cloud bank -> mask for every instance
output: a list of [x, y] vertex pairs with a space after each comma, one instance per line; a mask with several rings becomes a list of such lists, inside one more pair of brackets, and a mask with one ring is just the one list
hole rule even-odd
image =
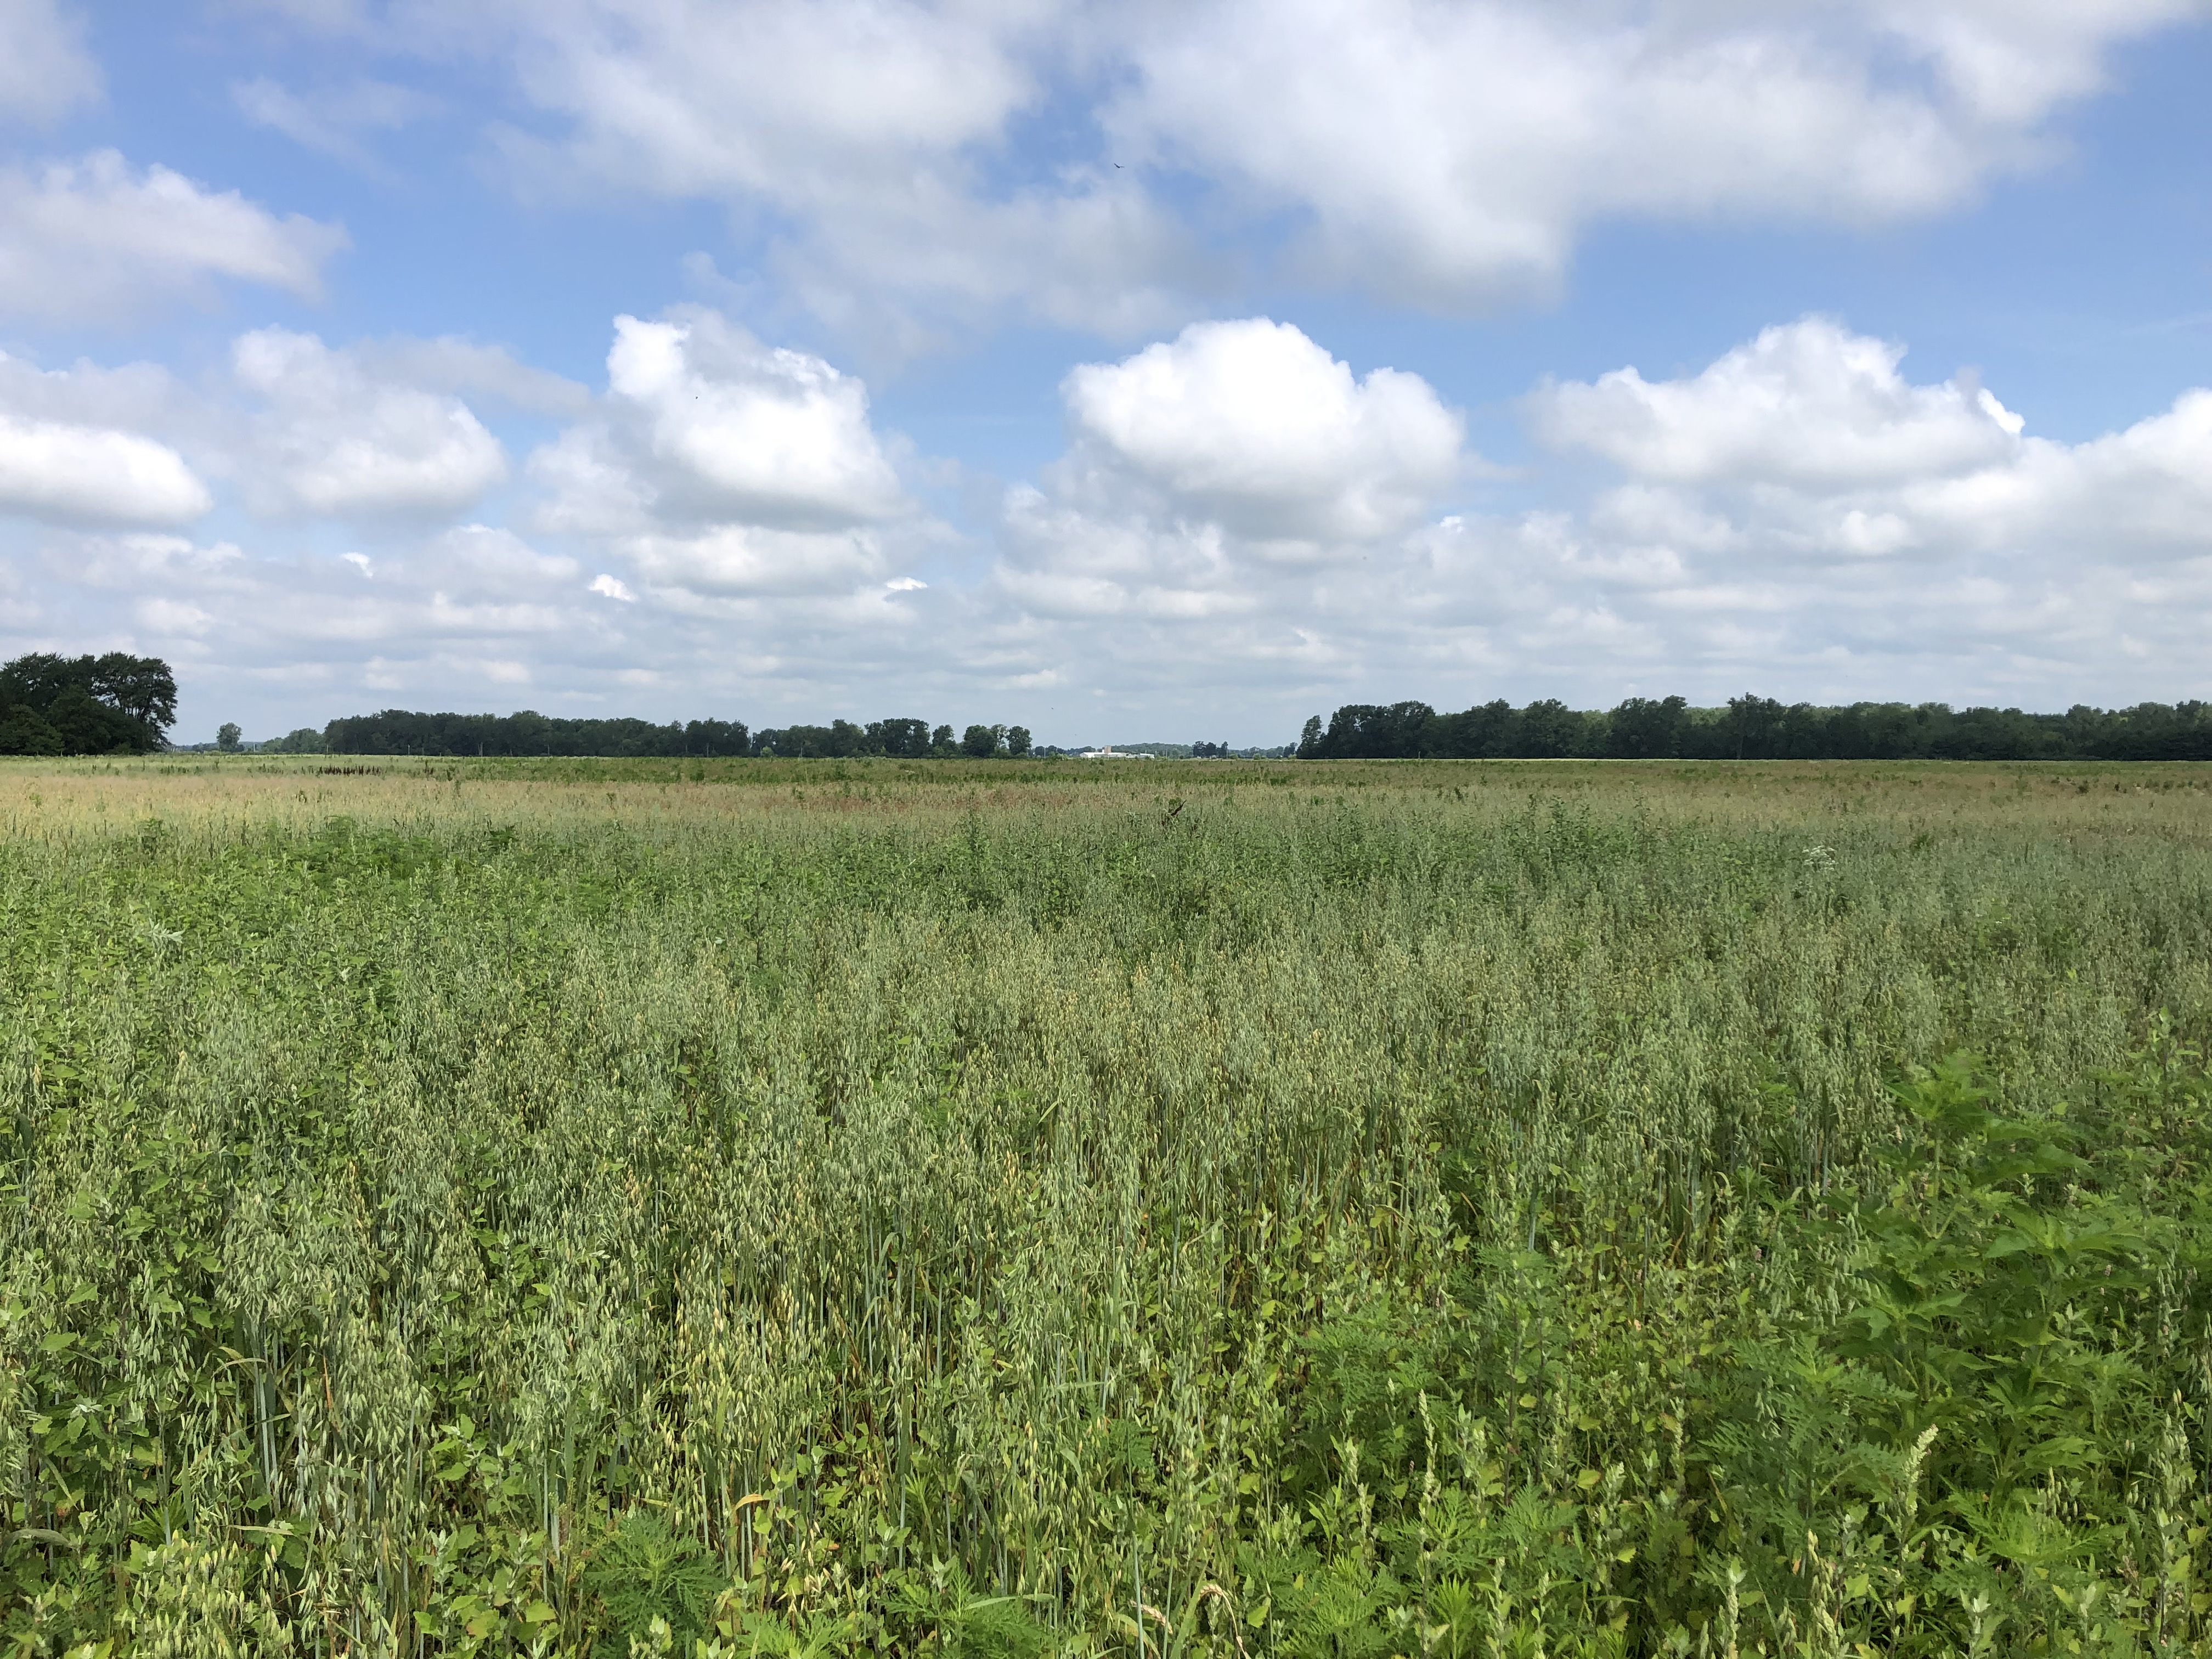
[[[470, 54], [503, 73], [526, 116], [487, 131], [515, 189], [540, 197], [631, 193], [714, 203], [775, 226], [769, 261], [795, 295], [827, 320], [907, 346], [999, 323], [1010, 305], [1039, 320], [1127, 337], [1192, 314], [1248, 263], [1443, 313], [1488, 309], [1555, 290], [1586, 233], [1607, 222], [1752, 220], [1858, 226], [1923, 218], [1959, 207], [1995, 179], [2049, 162], [2052, 115], [2103, 88], [2113, 50], [2205, 10], [2200, 0], [1930, 0], [1915, 6], [1811, 0], [1752, 8], [1722, 0], [1565, 5], [1510, 0], [1139, 0], [1135, 4], [929, 3], [925, 0], [544, 0], [481, 7], [460, 20], [418, 5], [347, 9], [343, 26], [307, 7], [309, 23], [380, 40], [387, 53]], [[1038, 138], [1039, 117], [1065, 105], [1092, 137]], [[264, 88], [268, 120], [298, 112]], [[303, 143], [351, 143], [318, 126]]]
[[0, 166], [0, 314], [50, 321], [110, 323], [132, 319], [168, 302], [208, 303], [216, 278], [264, 285], [311, 298], [319, 292], [323, 264], [348, 244], [343, 228], [295, 215], [279, 217], [234, 191], [213, 191], [159, 163], [138, 171], [115, 150], [98, 150], [75, 161]]

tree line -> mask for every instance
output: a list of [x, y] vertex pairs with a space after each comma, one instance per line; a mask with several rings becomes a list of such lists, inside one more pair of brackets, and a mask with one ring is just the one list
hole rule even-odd
[[[1424, 702], [1346, 705], [1306, 721], [1294, 753], [1304, 759], [1425, 757], [1699, 759], [2212, 760], [2212, 703], [2193, 701], [2106, 710], [2077, 704], [2063, 714], [1939, 703], [1789, 704], [1747, 694], [1717, 708], [1692, 707], [1681, 696], [1628, 698], [1609, 710], [1577, 710], [1555, 699], [1515, 708], [1502, 698], [1456, 713], [1439, 713]], [[392, 710], [337, 720], [254, 746], [263, 752], [557, 757], [1018, 757], [1062, 751], [1036, 745], [1022, 726], [971, 724], [956, 737], [953, 726], [911, 717], [762, 728], [714, 719], [660, 724], [636, 718], [559, 718], [526, 710], [504, 715]], [[99, 656], [31, 653], [0, 665], [0, 755], [143, 753], [167, 747], [179, 693], [167, 663], [117, 652]], [[1229, 744], [1195, 741], [1188, 751], [1196, 757], [1228, 757]], [[237, 727], [226, 724], [222, 748], [239, 747]]]
[[174, 721], [178, 687], [166, 661], [116, 652], [95, 657], [33, 653], [0, 664], [0, 755], [52, 756], [149, 752], [167, 746], [167, 732]]
[[1440, 714], [1423, 702], [1342, 705], [1325, 724], [1318, 714], [1306, 720], [1296, 753], [1307, 759], [1435, 757], [1821, 760], [2212, 760], [2212, 702], [2146, 703], [2110, 711], [2077, 704], [2063, 714], [1979, 707], [1954, 709], [1946, 703], [1859, 702], [1844, 706], [1795, 705], [1747, 694], [1717, 708], [1691, 707], [1682, 696], [1627, 699], [1609, 710], [1576, 710], [1554, 699], [1515, 708], [1502, 699], [1456, 713]]
[[752, 729], [744, 722], [706, 719], [658, 724], [636, 718], [559, 718], [526, 710], [506, 715], [394, 711], [334, 720], [320, 732], [304, 727], [262, 747], [265, 752], [503, 757], [1026, 757], [1034, 752], [1030, 732], [1020, 726], [972, 724], [956, 738], [953, 726], [911, 717]]

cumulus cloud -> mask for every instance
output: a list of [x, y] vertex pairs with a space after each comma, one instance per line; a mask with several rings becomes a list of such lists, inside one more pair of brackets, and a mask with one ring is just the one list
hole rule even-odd
[[505, 452], [465, 403], [455, 398], [379, 378], [356, 351], [331, 349], [314, 336], [270, 328], [241, 335], [233, 346], [233, 370], [238, 383], [265, 401], [266, 411], [253, 423], [252, 453], [246, 478], [248, 499], [258, 512], [279, 515], [446, 515], [465, 508], [506, 477]]
[[1165, 493], [1182, 509], [1246, 536], [1321, 542], [1369, 539], [1405, 528], [1427, 504], [1454, 484], [1462, 467], [1462, 424], [1420, 377], [1384, 367], [1360, 379], [1293, 325], [1253, 319], [1193, 325], [1172, 342], [1156, 343], [1118, 363], [1081, 365], [1068, 376], [1062, 388], [1071, 418], [1082, 439]]
[[1902, 346], [1854, 334], [1832, 319], [1813, 319], [1766, 331], [1693, 376], [1653, 384], [1627, 368], [1587, 383], [1547, 384], [1528, 400], [1533, 425], [1552, 443], [1595, 452], [1637, 481], [1601, 497], [1594, 526], [1674, 544], [1679, 526], [1735, 523], [1735, 531], [1700, 530], [1701, 550], [1876, 556], [1920, 550], [1932, 556], [2008, 550], [2019, 555], [2118, 543], [2138, 558], [2161, 550], [2212, 551], [2212, 392], [2187, 392], [2166, 412], [2086, 443], [2069, 444], [2026, 434], [2024, 419], [1967, 378], [1916, 386], [1901, 374]]
[[173, 420], [181, 399], [167, 372], [143, 362], [111, 370], [81, 362], [70, 369], [50, 371], [0, 352], [0, 509], [60, 523], [126, 526], [175, 526], [199, 518], [214, 506], [209, 489], [179, 451], [147, 431]]
[[653, 586], [698, 595], [764, 595], [848, 592], [880, 578], [886, 563], [879, 539], [865, 532], [806, 532], [745, 525], [721, 525], [690, 536], [642, 535], [625, 539], [621, 548], [647, 581]]
[[199, 517], [214, 506], [210, 492], [174, 450], [149, 438], [127, 432], [46, 421], [21, 421], [0, 414], [0, 508], [59, 520], [134, 525], [174, 525]]
[[1035, 25], [1015, 7], [926, 6], [877, 0], [755, 0], [732, 6], [694, 0], [665, 0], [643, 7], [593, 0], [567, 0], [508, 14], [524, 33], [514, 62], [523, 90], [541, 106], [568, 114], [574, 123], [564, 155], [607, 179], [677, 196], [793, 191], [799, 179], [817, 191], [852, 189], [855, 174], [880, 182], [897, 176], [914, 157], [945, 155], [995, 137], [1008, 118], [1040, 97], [1037, 76], [1020, 48]]
[[[873, 427], [864, 386], [818, 358], [771, 349], [708, 313], [682, 312], [616, 327], [606, 385], [529, 464], [541, 500], [508, 526], [350, 507], [343, 556], [289, 530], [266, 545], [88, 527], [81, 501], [0, 515], [0, 655], [65, 640], [154, 651], [239, 700], [208, 720], [282, 706], [256, 734], [375, 704], [394, 689], [450, 704], [734, 715], [759, 724], [908, 708], [938, 716], [1016, 718], [1061, 740], [1218, 726], [1222, 735], [1291, 738], [1304, 714], [1345, 701], [1419, 696], [1452, 708], [1498, 695], [1608, 703], [1626, 693], [1937, 696], [2037, 703], [2207, 693], [2201, 639], [2212, 586], [2212, 390], [2087, 442], [2045, 438], [1974, 380], [1915, 373], [1900, 347], [1819, 318], [1769, 330], [1695, 372], [1650, 381], [1628, 370], [1534, 389], [1529, 422], [1577, 459], [1537, 477], [1550, 499], [1536, 511], [1468, 454], [1458, 417], [1411, 371], [1351, 367], [1298, 330], [1260, 319], [1206, 324], [1066, 375], [1066, 453], [1006, 495], [988, 548], [964, 547], [902, 489], [902, 447]], [[285, 514], [324, 512], [310, 501], [456, 501], [421, 478], [497, 475], [446, 390], [398, 374], [410, 342], [343, 345], [269, 331], [240, 341], [236, 381], [254, 407], [197, 409], [160, 370], [0, 363], [0, 417], [166, 445], [184, 468]], [[447, 366], [495, 379], [523, 366], [459, 352]], [[330, 477], [380, 480], [374, 490], [316, 494]], [[208, 461], [178, 434], [212, 431]], [[306, 434], [287, 449], [264, 422]]]
[[177, 429], [191, 425], [201, 416], [199, 401], [162, 366], [142, 361], [108, 368], [82, 358], [65, 368], [43, 369], [29, 360], [0, 352], [0, 410], [21, 418], [141, 431], [174, 441]]
[[1903, 346], [1852, 334], [1833, 320], [1814, 318], [1765, 330], [1752, 343], [1730, 351], [1695, 377], [1653, 384], [1630, 366], [1589, 383], [1556, 384], [1540, 389], [1531, 400], [1535, 429], [1554, 446], [1588, 448], [1644, 478], [1680, 482], [1753, 479], [1799, 485], [1844, 485], [1957, 473], [2001, 461], [2015, 453], [2022, 422], [1988, 391], [1961, 380], [1941, 386], [1911, 386], [1899, 372]]
[[1042, 696], [1099, 695], [1134, 701], [1200, 696], [1210, 707], [1279, 699], [1288, 687], [1346, 672], [1395, 600], [1395, 577], [1427, 515], [1474, 470], [1459, 419], [1418, 375], [1383, 368], [1361, 376], [1294, 326], [1252, 319], [1196, 325], [1118, 362], [1080, 366], [1061, 383], [1072, 436], [1066, 455], [1005, 498], [998, 558], [979, 617], [962, 641], [974, 671], [1009, 689]]
[[[1814, 696], [1893, 696], [1915, 684], [1978, 683], [1983, 696], [2046, 698], [2054, 683], [2081, 696], [2128, 697], [2118, 683], [2142, 686], [2142, 663], [2160, 663], [2165, 696], [2203, 688], [2198, 636], [2212, 585], [2212, 392], [2190, 391], [2165, 412], [2081, 444], [2032, 436], [1992, 392], [1960, 381], [1916, 386], [1899, 373], [1902, 349], [1817, 319], [1769, 331], [1692, 376], [1653, 384], [1625, 369], [1586, 383], [1543, 386], [1530, 400], [1531, 418], [1548, 438], [1603, 455], [1627, 474], [1577, 511], [1465, 520], [1427, 538], [1429, 616], [1465, 617], [1468, 634], [1513, 661], [1608, 661], [1618, 678], [1711, 696], [1753, 680]], [[1462, 584], [1499, 600], [1509, 622], [1479, 621], [1451, 595]]]
[[[617, 332], [606, 392], [598, 398], [472, 342], [376, 340], [337, 346], [288, 330], [258, 330], [235, 340], [228, 374], [191, 387], [148, 365], [48, 370], [0, 356], [0, 656], [61, 641], [165, 654], [195, 688], [228, 688], [217, 720], [276, 708], [255, 729], [279, 731], [385, 700], [394, 689], [461, 706], [528, 699], [563, 707], [810, 718], [828, 688], [906, 662], [916, 684], [945, 667], [916, 611], [933, 596], [901, 569], [947, 533], [907, 499], [889, 446], [870, 426], [865, 387], [817, 358], [772, 350], [703, 313]], [[505, 472], [500, 447], [448, 386], [578, 420], [533, 460], [533, 476], [565, 477], [562, 458], [597, 454], [606, 475], [580, 516], [549, 509], [539, 526], [451, 521]], [[205, 543], [184, 536], [102, 532], [97, 526], [173, 523], [208, 505], [203, 471], [261, 515], [348, 520], [342, 553], [312, 528]]]
[[1419, 376], [1380, 368], [1361, 378], [1294, 326], [1255, 319], [1199, 324], [1117, 362], [1079, 366], [1061, 384], [1073, 437], [1069, 453], [1047, 472], [1042, 487], [1021, 485], [1007, 495], [998, 584], [1019, 604], [1050, 614], [1192, 618], [1241, 616], [1296, 606], [1310, 596], [1314, 570], [1372, 560], [1375, 546], [1401, 534], [1457, 482], [1468, 465], [1460, 420]]
[[2028, 438], [2008, 463], [1954, 477], [1925, 477], [1900, 493], [1898, 511], [1941, 529], [1946, 539], [1972, 547], [2027, 546], [2088, 550], [2118, 545], [2136, 556], [2212, 556], [2212, 391], [2196, 389], [2182, 394], [2167, 411], [2080, 445]]
[[0, 118], [42, 125], [100, 96], [103, 78], [83, 44], [82, 21], [63, 10], [56, 0], [0, 0]]
[[209, 730], [220, 718], [253, 718], [262, 736], [358, 709], [395, 684], [469, 706], [495, 688], [590, 685], [611, 680], [636, 654], [611, 635], [572, 559], [540, 550], [507, 530], [475, 524], [428, 533], [396, 526], [379, 543], [376, 560], [357, 552], [337, 559], [167, 535], [29, 530], [0, 524], [0, 578], [14, 574], [25, 603], [0, 616], [0, 647], [6, 654], [58, 641], [155, 652], [176, 664], [191, 700], [221, 696], [216, 713], [196, 705]]
[[886, 574], [887, 538], [933, 535], [902, 486], [890, 453], [871, 423], [865, 386], [817, 356], [765, 345], [712, 310], [683, 307], [659, 321], [617, 317], [608, 360], [608, 390], [593, 414], [533, 453], [528, 472], [544, 492], [536, 520], [547, 532], [568, 536], [626, 561], [650, 590], [696, 597], [844, 592]]
[[607, 359], [610, 398], [659, 469], [659, 496], [675, 507], [757, 524], [834, 527], [894, 516], [903, 505], [896, 477], [868, 422], [866, 387], [823, 361], [798, 351], [764, 347], [713, 312], [689, 309], [674, 320], [646, 323], [625, 315], [616, 319], [616, 340]]
[[[1526, 404], [1531, 424], [1553, 443], [1595, 456], [1617, 476], [1576, 478], [1566, 506], [1448, 513], [1440, 448], [1401, 489], [1407, 508], [1300, 562], [1276, 561], [1221, 502], [1220, 476], [1245, 480], [1237, 433], [1267, 459], [1266, 421], [1178, 423], [1209, 400], [1192, 395], [1173, 349], [1157, 348], [1066, 380], [1074, 441], [1067, 459], [1007, 497], [992, 607], [974, 632], [969, 659], [1010, 685], [1036, 683], [1144, 706], [1195, 696], [1224, 708], [1425, 696], [1454, 708], [1502, 693], [1607, 703], [1631, 691], [1720, 698], [1747, 686], [1814, 698], [1936, 694], [2045, 702], [2054, 684], [2093, 701], [2205, 692], [2199, 636], [2212, 594], [2212, 391], [2185, 393], [2170, 410], [2087, 443], [2042, 439], [1971, 377], [1924, 384], [1905, 376], [1902, 348], [1819, 318], [1770, 330], [1693, 374], [1653, 383], [1626, 368], [1589, 382], [1540, 386]], [[1352, 458], [1401, 453], [1344, 440], [1304, 453], [1284, 478], [1357, 476]], [[1335, 495], [1285, 487], [1272, 507], [1302, 506], [1326, 525]]]
[[137, 172], [116, 151], [101, 149], [76, 161], [0, 167], [0, 311], [52, 321], [106, 323], [128, 319], [161, 300], [206, 300], [216, 278], [260, 283], [312, 299], [319, 294], [322, 264], [348, 244], [343, 228], [297, 216], [279, 217], [235, 191], [215, 191], [161, 165]]
[[2058, 103], [2097, 88], [2110, 46], [2201, 9], [2190, 0], [2056, 0], [2028, 7], [1947, 0], [1916, 6], [1563, 6], [1498, 0], [1444, 6], [1418, 0], [1218, 0], [1214, 4], [1148, 7], [1127, 26], [1129, 74], [1103, 113], [1120, 147], [1221, 180], [1256, 208], [1306, 215], [1305, 255], [1317, 270], [1393, 295], [1452, 310], [1545, 289], [1555, 283], [1583, 228], [1600, 219], [1744, 215], [1854, 222], [1909, 217], [1954, 205], [1994, 173], [2037, 159], [2039, 126]]

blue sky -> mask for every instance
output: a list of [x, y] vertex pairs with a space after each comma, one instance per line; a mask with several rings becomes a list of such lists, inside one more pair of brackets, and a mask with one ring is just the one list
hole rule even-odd
[[385, 705], [791, 720], [900, 714], [1024, 722], [1045, 742], [1206, 736], [1268, 743], [1342, 701], [1765, 695], [2064, 705], [2212, 696], [2212, 8], [2200, 0], [1920, 0], [1920, 3], [1240, 0], [1172, 4], [706, 0], [214, 0], [163, 8], [0, 2], [0, 649], [155, 651], [179, 670], [184, 739], [235, 718], [258, 736]]

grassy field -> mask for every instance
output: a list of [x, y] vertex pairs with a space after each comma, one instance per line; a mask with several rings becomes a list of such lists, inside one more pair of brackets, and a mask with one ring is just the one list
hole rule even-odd
[[2211, 1391], [2212, 768], [1841, 764], [267, 762], [0, 763], [0, 1656], [847, 1653], [1442, 1656], [2203, 1652], [2212, 1641]]

